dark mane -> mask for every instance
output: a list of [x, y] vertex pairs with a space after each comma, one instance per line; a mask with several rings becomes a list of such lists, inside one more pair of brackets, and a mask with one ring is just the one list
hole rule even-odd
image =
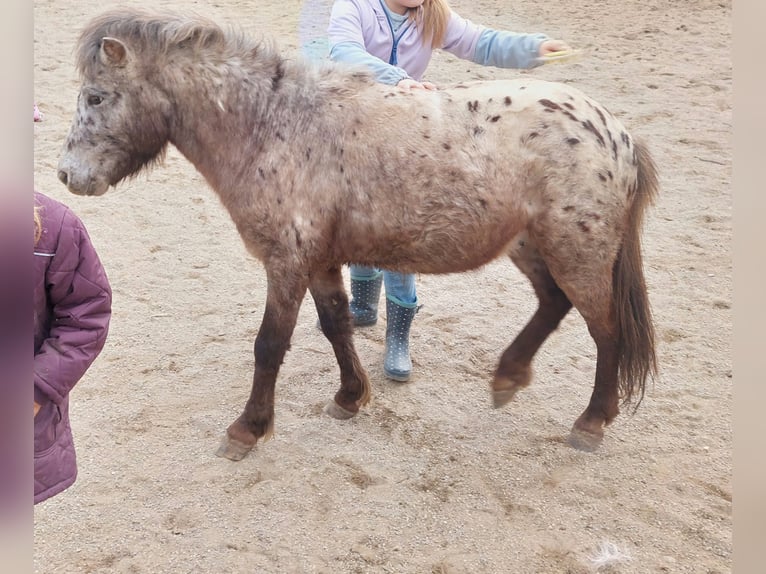
[[175, 48], [182, 48], [195, 53], [244, 54], [258, 49], [275, 50], [247, 37], [241, 29], [235, 29], [231, 26], [225, 30], [206, 17], [194, 14], [187, 16], [181, 16], [171, 11], [152, 11], [130, 8], [119, 8], [107, 12], [93, 19], [83, 30], [79, 38], [76, 53], [76, 67], [81, 75], [87, 75], [97, 63], [97, 59], [102, 39], [106, 37], [112, 37], [129, 43], [134, 48], [141, 46], [151, 53], [153, 59], [165, 57]]

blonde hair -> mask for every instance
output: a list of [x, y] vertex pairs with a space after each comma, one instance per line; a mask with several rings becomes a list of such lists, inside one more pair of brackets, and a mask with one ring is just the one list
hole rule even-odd
[[42, 223], [41, 218], [39, 213], [40, 209], [40, 206], [34, 204], [34, 245], [37, 244], [42, 234]]
[[430, 39], [431, 49], [441, 48], [445, 36], [451, 12], [450, 8], [446, 0], [424, 0], [423, 4], [416, 9], [410, 9], [410, 18], [414, 20], [421, 33], [422, 40], [424, 44]]

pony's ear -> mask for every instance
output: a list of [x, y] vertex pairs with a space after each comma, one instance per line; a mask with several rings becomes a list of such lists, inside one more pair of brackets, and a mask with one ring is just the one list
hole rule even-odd
[[124, 66], [127, 62], [127, 48], [121, 41], [114, 38], [104, 37], [101, 42], [100, 56], [103, 63], [108, 65], [117, 66]]

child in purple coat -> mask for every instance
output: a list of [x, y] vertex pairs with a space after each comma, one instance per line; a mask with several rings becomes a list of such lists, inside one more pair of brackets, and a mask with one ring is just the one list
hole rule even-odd
[[34, 504], [38, 503], [63, 491], [75, 482], [77, 471], [75, 452], [68, 410], [70, 392], [101, 351], [106, 340], [111, 313], [111, 289], [105, 272], [82, 221], [64, 205], [36, 191], [34, 197], [34, 340]]

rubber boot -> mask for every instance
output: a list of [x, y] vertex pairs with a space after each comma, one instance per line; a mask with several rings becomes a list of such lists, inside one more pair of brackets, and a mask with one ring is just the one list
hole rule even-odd
[[409, 337], [410, 327], [414, 316], [417, 312], [418, 308], [416, 304], [410, 306], [403, 306], [387, 298], [386, 303], [387, 315], [386, 344], [384, 364], [384, 370], [386, 377], [401, 382], [409, 381], [412, 368], [409, 350]]
[[354, 326], [370, 326], [376, 324], [378, 315], [378, 306], [383, 278], [382, 272], [378, 271], [374, 276], [367, 278], [351, 278], [351, 294], [352, 298], [349, 305], [353, 320]]

